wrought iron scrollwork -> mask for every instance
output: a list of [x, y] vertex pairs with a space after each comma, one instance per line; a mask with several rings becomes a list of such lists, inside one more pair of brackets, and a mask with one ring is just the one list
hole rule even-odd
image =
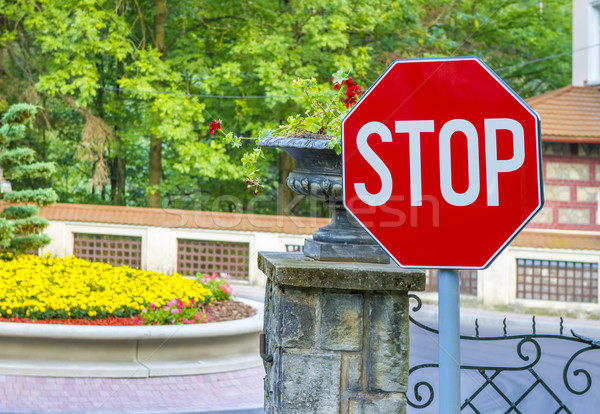
[[[491, 387], [506, 403], [508, 408], [507, 412], [521, 412], [518, 407], [536, 387], [543, 389], [548, 397], [559, 407], [556, 413], [572, 413], [567, 406], [536, 371], [536, 367], [542, 356], [542, 347], [539, 339], [547, 339], [572, 342], [588, 345], [574, 352], [567, 361], [563, 370], [563, 382], [567, 390], [573, 395], [582, 395], [588, 392], [592, 386], [592, 377], [586, 369], [574, 366], [579, 356], [587, 352], [600, 349], [600, 340], [591, 339], [571, 331], [572, 336], [563, 336], [563, 321], [561, 317], [559, 325], [560, 335], [544, 334], [537, 333], [535, 316], [532, 316], [531, 334], [515, 335], [507, 335], [506, 318], [502, 322], [502, 336], [480, 336], [478, 320], [475, 321], [475, 336], [461, 335], [461, 340], [470, 341], [519, 341], [516, 345], [516, 355], [525, 363], [508, 366], [461, 365], [461, 371], [469, 370], [480, 374], [482, 382], [478, 389], [464, 399], [461, 410], [468, 407], [474, 412], [481, 412], [477, 409], [474, 399], [487, 388]], [[517, 395], [509, 398], [495, 382], [500, 373], [515, 371], [528, 372], [533, 378], [533, 383]], [[423, 409], [431, 405], [436, 395], [434, 386], [426, 380], [419, 378], [412, 390], [412, 396], [407, 392], [407, 402], [412, 408]], [[425, 369], [438, 369], [439, 364], [419, 364], [409, 369], [409, 379]], [[439, 331], [418, 321], [410, 314], [409, 319], [412, 324], [431, 333], [439, 334]], [[409, 298], [414, 299], [417, 304], [412, 308], [413, 314], [422, 309], [422, 301], [417, 295], [409, 294]], [[575, 387], [570, 381], [575, 377], [583, 377], [583, 384]]]

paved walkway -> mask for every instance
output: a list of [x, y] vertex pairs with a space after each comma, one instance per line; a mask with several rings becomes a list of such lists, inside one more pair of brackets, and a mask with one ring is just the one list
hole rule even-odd
[[234, 372], [193, 376], [148, 378], [144, 379], [57, 378], [6, 376], [0, 376], [0, 412], [5, 413], [202, 413], [254, 414], [262, 412], [264, 368], [260, 367]]

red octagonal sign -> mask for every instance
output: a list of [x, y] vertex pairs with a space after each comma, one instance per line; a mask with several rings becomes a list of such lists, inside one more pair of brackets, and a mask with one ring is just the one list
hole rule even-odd
[[539, 117], [530, 107], [478, 58], [439, 58], [395, 61], [365, 94], [342, 122], [343, 178], [344, 200], [346, 208], [395, 260], [404, 267], [485, 269], [542, 207], [543, 199], [539, 127]]

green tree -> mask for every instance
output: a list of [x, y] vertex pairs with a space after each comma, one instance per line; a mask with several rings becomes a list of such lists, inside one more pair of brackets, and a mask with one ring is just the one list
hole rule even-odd
[[49, 225], [47, 220], [37, 216], [39, 206], [46, 206], [57, 202], [57, 196], [53, 189], [43, 185], [55, 172], [54, 163], [37, 161], [35, 151], [26, 145], [26, 128], [36, 113], [36, 108], [29, 104], [22, 103], [12, 105], [2, 117], [2, 126], [0, 130], [0, 176], [9, 179], [14, 190], [3, 195], [3, 202], [18, 204], [5, 207], [0, 214], [0, 244], [5, 250], [18, 254], [41, 248], [50, 242], [49, 237], [40, 233]]
[[[286, 188], [280, 180], [291, 166], [286, 157], [268, 153], [261, 170], [266, 171], [266, 191], [257, 202], [236, 180], [242, 176], [238, 160], [250, 144], [245, 141], [241, 149], [226, 149], [208, 134], [207, 125], [213, 119], [225, 119], [224, 128], [240, 136], [253, 137], [264, 127], [274, 127], [306, 108], [306, 99], [291, 87], [292, 79], [316, 77], [323, 85], [338, 68], [350, 73], [364, 91], [394, 59], [447, 55], [479, 55], [524, 97], [567, 85], [570, 78], [570, 0], [535, 1], [449, 0], [336, 0], [318, 3], [313, 0], [208, 0], [169, 2], [165, 0], [0, 0], [0, 110], [5, 110], [11, 102], [26, 101], [40, 106], [33, 144], [44, 159], [57, 163], [59, 172], [53, 183], [63, 201], [231, 210], [240, 211], [253, 204], [259, 212], [275, 212], [276, 194]], [[241, 203], [220, 202], [235, 196]]]
[[[29, 69], [28, 86], [62, 106], [61, 111], [78, 124], [81, 134], [77, 149], [69, 148], [72, 155], [89, 170], [91, 195], [99, 194], [100, 198], [116, 204], [124, 203], [127, 169], [129, 162], [138, 167], [139, 158], [133, 159], [140, 146], [147, 148], [146, 166], [132, 173], [146, 176], [147, 182], [143, 187], [148, 195], [148, 205], [159, 207], [159, 194], [175, 184], [162, 182], [167, 175], [164, 171], [163, 152], [178, 153], [178, 158], [171, 158], [169, 169], [185, 171], [191, 164], [197, 169], [206, 164], [202, 175], [226, 177], [237, 170], [231, 166], [225, 149], [217, 144], [199, 140], [199, 128], [204, 126], [203, 105], [197, 97], [189, 96], [185, 71], [175, 59], [167, 60], [167, 28], [178, 37], [183, 29], [174, 25], [184, 6], [176, 4], [169, 9], [174, 17], [167, 23], [166, 1], [136, 2], [102, 0], [92, 1], [79, 0], [38, 2], [23, 0], [4, 4], [5, 31], [3, 36], [5, 47], [15, 58], [5, 63], [5, 71], [18, 71], [24, 61]], [[32, 56], [42, 56], [44, 59], [28, 59]], [[63, 156], [62, 152], [54, 152], [54, 156]]]
[[518, 93], [525, 98], [564, 86], [570, 83], [571, 75], [572, 21], [571, 23], [572, 4], [571, 0], [550, 0], [541, 2], [537, 0], [508, 1], [486, 0], [434, 0], [422, 2], [421, 22], [413, 36], [414, 40], [409, 50], [404, 50], [385, 57], [454, 56], [475, 55], [480, 57], [493, 69]]

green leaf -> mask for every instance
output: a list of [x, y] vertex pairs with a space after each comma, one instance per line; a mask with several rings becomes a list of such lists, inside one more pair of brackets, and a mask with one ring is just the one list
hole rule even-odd
[[308, 117], [304, 119], [304, 127], [307, 131], [315, 133], [319, 132], [321, 128], [320, 119], [315, 116], [311, 116], [313, 117]]
[[273, 131], [274, 130], [266, 128], [268, 129], [264, 129], [259, 132], [258, 137], [260, 139], [273, 137]]
[[348, 74], [346, 73], [344, 73], [344, 71], [340, 69], [341, 70], [339, 70], [332, 74], [332, 83], [335, 84], [340, 84], [344, 81], [348, 79]]

